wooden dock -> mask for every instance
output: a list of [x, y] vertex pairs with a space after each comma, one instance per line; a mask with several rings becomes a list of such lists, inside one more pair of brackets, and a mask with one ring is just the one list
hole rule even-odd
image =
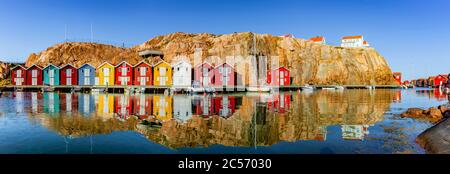
[[[74, 91], [89, 92], [93, 90], [102, 90], [113, 93], [124, 93], [128, 89], [144, 89], [144, 93], [163, 93], [167, 90], [173, 89], [173, 86], [134, 86], [136, 85], [122, 86], [117, 85], [111, 86], [104, 86], [100, 85], [90, 86], [81, 86], [77, 85], [65, 86], [60, 85], [58, 86], [47, 86], [43, 85], [33, 86], [17, 86], [10, 85], [6, 86], [2, 86], [0, 91], [43, 91], [43, 89], [51, 89], [55, 91], [66, 92]], [[396, 85], [377, 85], [373, 86], [369, 85], [311, 85], [315, 90], [328, 89], [400, 89], [404, 86]], [[216, 92], [223, 93], [248, 92], [246, 86], [226, 86], [222, 87], [212, 87]], [[294, 91], [301, 90], [306, 86], [294, 85], [289, 86], [271, 86], [271, 88], [276, 90], [283, 91]]]

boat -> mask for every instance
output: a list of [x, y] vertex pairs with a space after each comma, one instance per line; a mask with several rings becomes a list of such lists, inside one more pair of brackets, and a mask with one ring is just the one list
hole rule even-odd
[[346, 88], [342, 86], [336, 86], [335, 89], [338, 90], [344, 90]]
[[376, 88], [373, 86], [366, 86], [367, 89], [372, 90]]
[[206, 90], [204, 88], [196, 87], [189, 87], [191, 88], [187, 88], [186, 91], [189, 93], [194, 94], [198, 93], [202, 93]]
[[336, 90], [336, 88], [334, 87], [323, 87], [322, 90]]
[[54, 90], [54, 88], [52, 87], [44, 87], [43, 89], [42, 87], [42, 92], [53, 92]]
[[139, 94], [144, 93], [145, 93], [145, 88], [141, 87], [135, 88], [135, 91], [133, 92], [137, 93], [141, 93]]
[[309, 85], [307, 85], [300, 87], [302, 90], [314, 90], [314, 87]]
[[450, 88], [446, 87], [447, 88], [443, 88], [443, 93], [448, 94], [450, 94]]
[[266, 86], [250, 86], [245, 89], [249, 92], [270, 92], [271, 88], [272, 87]]
[[94, 88], [90, 91], [94, 93], [105, 92], [106, 91], [105, 88]]
[[215, 88], [211, 87], [206, 87], [208, 88], [204, 88], [204, 92], [209, 93], [215, 93]]

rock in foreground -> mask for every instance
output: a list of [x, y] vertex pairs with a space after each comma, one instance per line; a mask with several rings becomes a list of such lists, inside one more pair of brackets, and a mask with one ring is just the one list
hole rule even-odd
[[422, 133], [417, 137], [416, 141], [421, 147], [425, 149], [427, 153], [440, 154], [450, 154], [450, 120], [448, 116], [450, 116], [450, 112], [448, 110], [445, 114], [448, 118], [446, 118], [434, 126], [428, 129]]
[[439, 121], [443, 118], [443, 114], [446, 110], [443, 109], [444, 106], [440, 106], [437, 108], [430, 108], [427, 110], [425, 110], [417, 108], [410, 108], [405, 112], [400, 115], [402, 117], [406, 117], [418, 119], [425, 120], [435, 123]]

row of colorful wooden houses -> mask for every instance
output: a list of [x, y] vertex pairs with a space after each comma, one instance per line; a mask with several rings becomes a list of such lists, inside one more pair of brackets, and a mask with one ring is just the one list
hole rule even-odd
[[[193, 82], [199, 84], [199, 86], [235, 86], [237, 73], [231, 65], [224, 63], [214, 66], [207, 62], [197, 65], [194, 69], [191, 64], [183, 60], [171, 65], [163, 60], [153, 65], [143, 61], [133, 65], [125, 61], [115, 65], [105, 62], [97, 67], [87, 64], [78, 67], [68, 64], [60, 67], [50, 64], [43, 68], [37, 65], [33, 65], [27, 68], [23, 66], [19, 65], [12, 68], [12, 77], [11, 75], [12, 84], [17, 86], [30, 85], [48, 85], [52, 86], [67, 85], [98, 85], [102, 86], [115, 85], [126, 86], [130, 85], [145, 86], [170, 86], [191, 87]], [[291, 84], [290, 71], [283, 66], [267, 72], [267, 85], [276, 85], [287, 86]]]
[[427, 87], [438, 88], [444, 86], [449, 83], [449, 75], [445, 74], [440, 74], [440, 75], [428, 77], [429, 78], [420, 78], [415, 80], [407, 81], [402, 82], [405, 84], [410, 84], [419, 87]]

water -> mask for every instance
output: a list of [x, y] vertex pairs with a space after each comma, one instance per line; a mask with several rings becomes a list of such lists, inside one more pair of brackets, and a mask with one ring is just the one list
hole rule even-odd
[[433, 125], [427, 122], [408, 118], [401, 118], [397, 115], [411, 107], [427, 108], [447, 103], [446, 96], [441, 93], [424, 89], [410, 90], [359, 90], [300, 92], [287, 92], [271, 94], [262, 94], [254, 93], [210, 96], [206, 95], [191, 96], [185, 95], [166, 96], [160, 95], [87, 94], [45, 93], [28, 93], [24, 92], [4, 93], [0, 99], [0, 153], [15, 154], [63, 154], [70, 153], [95, 154], [112, 153], [127, 154], [156, 153], [160, 154], [187, 153], [203, 153], [285, 154], [322, 153], [328, 154], [355, 153], [426, 153], [415, 142], [416, 135]]

